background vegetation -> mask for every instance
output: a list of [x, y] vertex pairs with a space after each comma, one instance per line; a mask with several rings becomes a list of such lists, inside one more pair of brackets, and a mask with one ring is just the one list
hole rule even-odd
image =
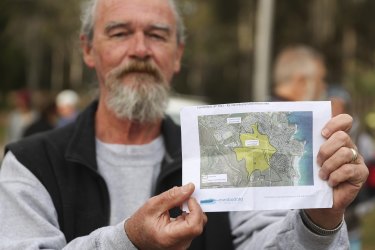
[[[4, 96], [9, 90], [26, 86], [31, 89], [60, 90], [64, 88], [85, 89], [95, 80], [91, 72], [87, 72], [81, 61], [78, 40], [80, 0], [53, 1], [47, 0], [3, 0], [0, 4], [0, 69], [2, 73], [1, 86], [1, 95]], [[355, 108], [361, 117], [373, 109], [375, 70], [375, 33], [372, 29], [375, 18], [375, 1], [367, 0], [290, 0], [286, 1], [275, 1], [271, 54], [272, 60], [276, 53], [285, 46], [302, 43], [313, 46], [324, 54], [329, 68], [328, 82], [345, 84], [355, 98]], [[205, 1], [193, 0], [179, 0], [188, 30], [188, 38], [182, 73], [175, 78], [174, 88], [177, 93], [204, 96], [214, 103], [252, 101], [253, 71], [256, 32], [255, 28], [258, 4], [258, 0], [209, 0]]]

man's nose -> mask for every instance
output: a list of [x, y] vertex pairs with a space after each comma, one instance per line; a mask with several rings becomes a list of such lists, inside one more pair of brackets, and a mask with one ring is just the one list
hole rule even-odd
[[137, 33], [133, 38], [132, 44], [130, 50], [130, 56], [137, 59], [146, 59], [151, 56], [151, 52], [147, 38], [143, 33]]

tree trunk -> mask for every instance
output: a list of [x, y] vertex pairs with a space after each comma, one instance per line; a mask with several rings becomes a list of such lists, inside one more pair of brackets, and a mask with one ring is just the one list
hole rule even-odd
[[256, 39], [255, 46], [254, 67], [253, 90], [253, 100], [258, 101], [264, 101], [268, 99], [270, 88], [270, 63], [271, 47], [273, 24], [274, 0], [259, 0], [258, 3], [257, 15], [256, 28]]

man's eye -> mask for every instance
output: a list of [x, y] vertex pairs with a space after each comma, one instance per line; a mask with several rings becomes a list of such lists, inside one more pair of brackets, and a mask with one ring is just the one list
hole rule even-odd
[[110, 37], [119, 38], [124, 37], [128, 35], [128, 33], [124, 32], [118, 32], [111, 34]]
[[120, 37], [124, 36], [124, 33], [116, 33], [111, 36], [113, 37]]
[[161, 41], [165, 41], [167, 39], [165, 37], [159, 34], [153, 33], [149, 34], [149, 36], [153, 39]]

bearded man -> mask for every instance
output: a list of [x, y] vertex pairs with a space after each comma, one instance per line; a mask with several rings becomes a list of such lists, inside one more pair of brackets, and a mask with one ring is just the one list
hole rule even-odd
[[[318, 155], [322, 178], [337, 188], [335, 203], [333, 209], [297, 211], [262, 211], [243, 213], [211, 213], [206, 216], [195, 199], [191, 197], [195, 187], [192, 183], [181, 186], [181, 129], [163, 114], [168, 100], [168, 94], [173, 75], [179, 71], [184, 47], [184, 35], [182, 21], [173, 0], [90, 0], [84, 13], [81, 40], [84, 61], [87, 66], [96, 70], [100, 91], [99, 97], [78, 117], [74, 123], [60, 129], [30, 137], [18, 143], [8, 145], [0, 174], [0, 249], [209, 249], [264, 249], [290, 249], [337, 249], [348, 246], [343, 211], [356, 195], [367, 175], [363, 160], [345, 131], [351, 127], [351, 116], [343, 116], [332, 119], [325, 127], [323, 135], [329, 139], [322, 147]], [[191, 213], [180, 213], [179, 208], [186, 201]], [[320, 234], [314, 230], [314, 223], [320, 226]]]

